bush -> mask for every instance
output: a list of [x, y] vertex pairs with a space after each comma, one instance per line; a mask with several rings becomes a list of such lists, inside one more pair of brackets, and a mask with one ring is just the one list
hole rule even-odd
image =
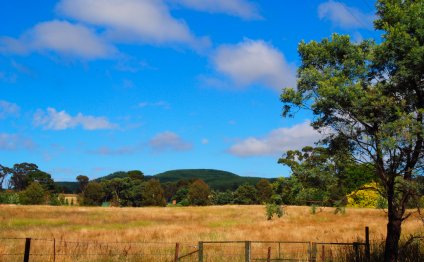
[[378, 205], [379, 198], [381, 197], [377, 190], [377, 183], [373, 182], [363, 186], [365, 189], [358, 190], [351, 193], [347, 195], [347, 206], [349, 207], [376, 208]]
[[8, 193], [7, 191], [5, 192], [0, 193], [0, 204], [20, 204], [19, 195], [18, 193], [9, 191]]
[[45, 204], [46, 202], [46, 192], [42, 186], [37, 182], [33, 182], [23, 191], [19, 194], [20, 203], [26, 205], [34, 205]]
[[271, 220], [274, 215], [275, 215], [280, 218], [281, 217], [283, 216], [283, 210], [280, 205], [279, 205], [272, 203], [268, 203], [270, 204], [266, 204], [265, 209], [266, 207], [266, 214], [267, 220]]

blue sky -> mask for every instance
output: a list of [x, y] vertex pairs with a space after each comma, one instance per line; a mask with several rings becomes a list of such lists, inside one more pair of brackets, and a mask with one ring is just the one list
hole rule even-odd
[[52, 0], [37, 1], [16, 0], [0, 2], [0, 164], [7, 166], [22, 162], [32, 162], [53, 175], [54, 180], [73, 181], [79, 173], [94, 178], [116, 171], [138, 169], [149, 175], [173, 169], [188, 168], [210, 168], [226, 170], [245, 176], [277, 177], [290, 175], [287, 168], [276, 163], [278, 159], [287, 149], [298, 149], [319, 139], [319, 135], [308, 125], [312, 115], [302, 111], [294, 119], [282, 119], [279, 97], [282, 88], [296, 85], [296, 67], [300, 64], [296, 46], [301, 41], [320, 40], [334, 33], [349, 34], [354, 41], [379, 37], [380, 33], [373, 30], [374, 2], [370, 0], [355, 1], [231, 0]]

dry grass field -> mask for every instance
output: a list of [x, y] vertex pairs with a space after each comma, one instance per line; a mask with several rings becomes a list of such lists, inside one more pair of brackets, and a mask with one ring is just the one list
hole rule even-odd
[[[84, 207], [26, 206], [0, 205], [0, 238], [13, 237], [80, 239], [103, 241], [145, 241], [196, 242], [202, 240], [270, 240], [311, 241], [354, 241], [359, 237], [363, 237], [364, 227], [369, 225], [371, 233], [371, 238], [380, 239], [385, 235], [386, 223], [386, 215], [383, 210], [347, 208], [345, 214], [334, 214], [332, 208], [326, 208], [321, 212], [311, 215], [309, 207], [302, 207], [290, 206], [285, 208], [285, 215], [281, 218], [275, 218], [271, 221], [267, 221], [265, 217], [264, 206], [218, 206], [196, 207], [174, 207], [118, 208]], [[423, 223], [416, 217], [412, 217], [405, 222], [403, 229], [403, 234], [424, 233]]]
[[[286, 206], [284, 217], [266, 221], [264, 206], [228, 206], [182, 207], [114, 208], [66, 206], [26, 206], [0, 205], [0, 261], [22, 261], [22, 252], [24, 248], [24, 239], [10, 240], [4, 238], [23, 238], [30, 237], [34, 239], [31, 247], [32, 261], [172, 261], [176, 242], [181, 243], [181, 253], [185, 254], [196, 250], [198, 241], [217, 241], [234, 240], [337, 242], [351, 242], [363, 239], [365, 226], [369, 226], [372, 240], [381, 240], [385, 234], [386, 220], [384, 211], [372, 209], [347, 209], [345, 214], [334, 214], [334, 209], [326, 208], [312, 215], [309, 207]], [[244, 243], [231, 245], [223, 245], [213, 250], [209, 248], [209, 258], [204, 261], [243, 261]], [[416, 217], [411, 217], [403, 226], [403, 235], [419, 233], [424, 234], [423, 223]], [[307, 245], [291, 245], [291, 252], [295, 253], [296, 257], [304, 259], [308, 252]], [[255, 245], [256, 257], [265, 257], [267, 246]], [[181, 261], [197, 261], [195, 255]], [[1, 253], [10, 253], [15, 255], [2, 257]], [[229, 259], [228, 254], [238, 255]], [[273, 252], [280, 248], [274, 245]], [[55, 259], [53, 255], [54, 249], [57, 254]]]

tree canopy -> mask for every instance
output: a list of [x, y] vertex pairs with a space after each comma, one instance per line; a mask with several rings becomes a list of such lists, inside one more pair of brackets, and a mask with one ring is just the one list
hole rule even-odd
[[310, 109], [315, 116], [312, 126], [322, 132], [324, 144], [329, 144], [337, 139], [346, 140], [351, 148], [352, 155], [358, 163], [372, 163], [388, 200], [388, 220], [385, 261], [397, 261], [398, 243], [401, 232], [401, 223], [411, 214], [406, 212], [406, 205], [417, 193], [412, 183], [414, 176], [422, 176], [424, 172], [424, 124], [423, 120], [424, 108], [424, 0], [393, 1], [381, 0], [376, 4], [378, 17], [375, 23], [375, 28], [383, 31], [382, 42], [378, 44], [371, 40], [366, 40], [359, 43], [353, 43], [348, 36], [335, 34], [321, 41], [301, 42], [299, 46], [301, 65], [298, 70], [297, 89], [288, 88], [283, 91], [281, 99], [284, 104], [283, 113], [285, 117], [293, 116], [298, 109]]

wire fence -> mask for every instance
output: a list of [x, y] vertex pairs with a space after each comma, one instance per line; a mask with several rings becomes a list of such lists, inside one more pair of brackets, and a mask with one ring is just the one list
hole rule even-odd
[[[162, 261], [166, 262], [177, 261], [187, 262], [192, 261], [200, 262], [225, 261], [243, 262], [262, 261], [307, 261], [311, 262], [330, 261], [370, 261], [370, 252], [369, 231], [366, 227], [365, 234], [365, 241], [348, 243], [310, 242], [278, 241], [201, 241], [196, 243], [180, 242], [113, 242], [70, 240], [66, 239], [22, 238], [0, 238], [0, 261], [22, 261], [26, 262], [30, 261], [41, 262], [50, 261], [54, 262], [77, 261]], [[417, 241], [423, 242], [424, 238], [418, 237]]]

